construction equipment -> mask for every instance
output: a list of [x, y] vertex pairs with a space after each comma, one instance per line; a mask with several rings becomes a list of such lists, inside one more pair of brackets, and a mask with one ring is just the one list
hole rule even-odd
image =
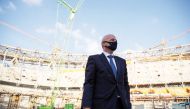
[[167, 40], [163, 40], [158, 44], [151, 48], [149, 48], [149, 50], [156, 49], [160, 49], [165, 48], [168, 44], [170, 42], [178, 39], [183, 37], [187, 36], [187, 35], [190, 31], [190, 29], [187, 30], [179, 34], [174, 36]]

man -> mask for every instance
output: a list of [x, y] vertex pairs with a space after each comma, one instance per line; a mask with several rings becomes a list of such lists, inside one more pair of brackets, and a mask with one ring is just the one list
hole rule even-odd
[[131, 109], [130, 97], [127, 73], [126, 62], [125, 60], [119, 57], [113, 55], [113, 52], [116, 50], [117, 46], [117, 41], [115, 36], [111, 34], [110, 34], [103, 36], [102, 43], [103, 53], [101, 54], [89, 56], [86, 67], [85, 74], [85, 78], [83, 95], [82, 100], [82, 109]]

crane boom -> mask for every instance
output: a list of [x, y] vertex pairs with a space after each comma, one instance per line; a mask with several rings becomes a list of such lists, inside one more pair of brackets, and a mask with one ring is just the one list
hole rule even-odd
[[167, 40], [163, 40], [158, 44], [151, 48], [149, 49], [153, 49], [161, 47], [163, 48], [164, 47], [170, 42], [178, 39], [184, 37], [189, 33], [190, 33], [190, 29], [187, 30], [179, 34], [174, 36]]

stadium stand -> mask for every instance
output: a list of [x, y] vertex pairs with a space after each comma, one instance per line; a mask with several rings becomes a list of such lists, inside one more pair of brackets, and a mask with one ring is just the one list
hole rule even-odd
[[[81, 99], [83, 87], [84, 77], [84, 71], [87, 59], [89, 55], [85, 54], [62, 53], [61, 51], [50, 53], [40, 52], [36, 51], [32, 51], [14, 47], [0, 45], [0, 108], [5, 109], [21, 108], [26, 109], [38, 108], [40, 106], [52, 106], [52, 105], [56, 108], [63, 108], [67, 104], [73, 104], [76, 109], [80, 108]], [[129, 83], [131, 88], [131, 101], [134, 108], [138, 108], [143, 107], [146, 109], [153, 108], [172, 108], [178, 106], [189, 106], [190, 92], [190, 45], [185, 45], [183, 46], [178, 46], [169, 48], [149, 50], [136, 52], [129, 52], [122, 54], [116, 54], [126, 59], [129, 79]]]

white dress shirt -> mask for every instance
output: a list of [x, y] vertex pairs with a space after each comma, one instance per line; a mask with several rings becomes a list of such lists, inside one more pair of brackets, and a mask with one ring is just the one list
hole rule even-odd
[[108, 56], [111, 55], [113, 56], [112, 60], [113, 58], [113, 62], [115, 66], [115, 67], [117, 71], [117, 66], [115, 61], [114, 56], [113, 54], [110, 54], [104, 51], [103, 52], [103, 53], [106, 57], [109, 63], [110, 63], [110, 58], [109, 60]]

